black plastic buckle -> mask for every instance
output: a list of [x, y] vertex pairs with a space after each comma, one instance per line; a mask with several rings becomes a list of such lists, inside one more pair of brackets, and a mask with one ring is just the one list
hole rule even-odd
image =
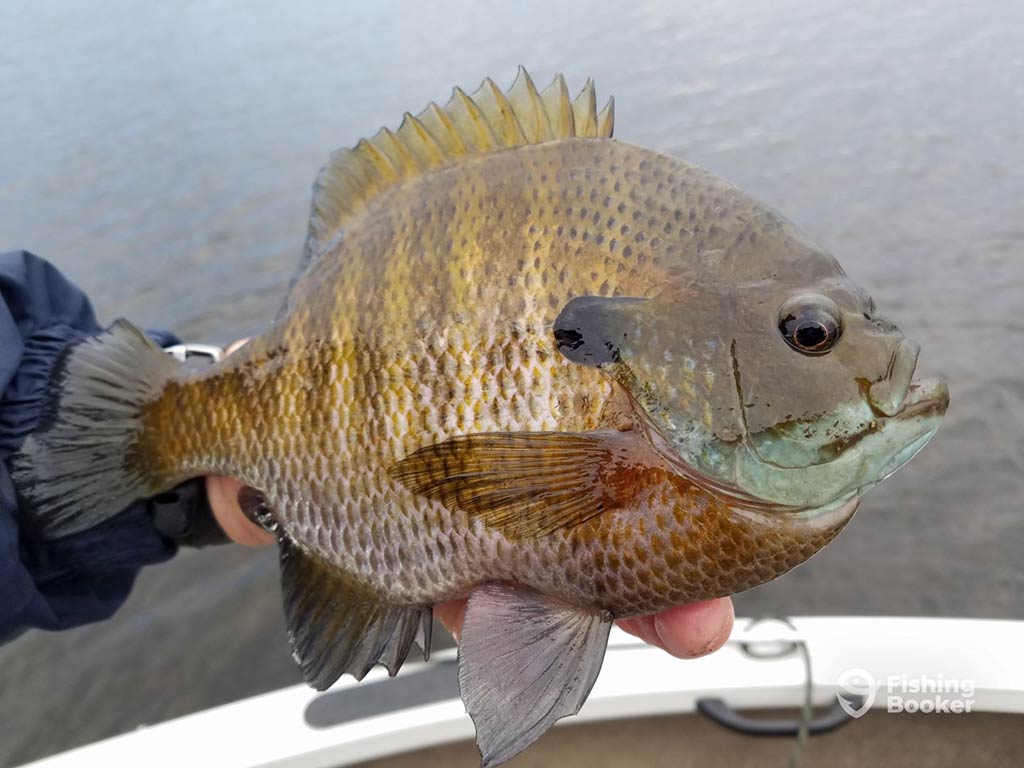
[[229, 539], [215, 519], [207, 497], [205, 478], [195, 478], [179, 485], [173, 489], [148, 499], [147, 503], [154, 526], [161, 535], [181, 545], [197, 548], [230, 543]]

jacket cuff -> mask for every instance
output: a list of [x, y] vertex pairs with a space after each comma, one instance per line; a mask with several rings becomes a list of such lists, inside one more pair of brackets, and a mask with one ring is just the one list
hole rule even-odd
[[[6, 465], [0, 463], [0, 551], [0, 601], [0, 643], [31, 627], [56, 630], [104, 619], [113, 614], [128, 595], [140, 567], [168, 560], [177, 550], [176, 544], [158, 533], [147, 501], [138, 502], [100, 526], [51, 542], [34, 535], [30, 524], [19, 512]], [[23, 343], [21, 358], [0, 402], [0, 457], [10, 456], [47, 415], [51, 376], [56, 364], [69, 346], [93, 334], [66, 325], [58, 324], [36, 329]], [[179, 342], [174, 334], [159, 332], [151, 334], [161, 346]]]

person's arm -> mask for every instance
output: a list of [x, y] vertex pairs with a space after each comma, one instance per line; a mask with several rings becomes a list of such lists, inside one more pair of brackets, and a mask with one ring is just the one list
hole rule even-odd
[[[19, 516], [7, 460], [45, 415], [46, 392], [54, 366], [66, 346], [101, 330], [86, 296], [49, 263], [23, 251], [0, 254], [0, 505], [0, 642], [11, 639], [29, 628], [62, 629], [109, 617], [125, 599], [141, 566], [166, 560], [175, 553], [175, 545], [157, 533], [145, 504], [137, 504], [104, 526], [53, 542], [43, 542]], [[169, 334], [154, 334], [161, 344], [175, 343], [176, 339]]]

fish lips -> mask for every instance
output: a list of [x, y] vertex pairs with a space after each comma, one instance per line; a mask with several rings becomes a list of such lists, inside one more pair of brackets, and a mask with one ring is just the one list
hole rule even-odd
[[[937, 430], [949, 404], [948, 386], [942, 380], [929, 378], [907, 384], [904, 395], [900, 397], [900, 406], [893, 414], [883, 414], [869, 398], [869, 404], [875, 412], [876, 420], [865, 430], [843, 441], [843, 449], [851, 447], [859, 441], [895, 432], [905, 443], [895, 450], [877, 482], [887, 477], [904, 465], [923, 447]], [[843, 451], [836, 451], [837, 456]]]
[[938, 379], [930, 378], [920, 380], [911, 384], [899, 410], [893, 417], [899, 419], [907, 419], [919, 417], [936, 416], [940, 417], [944, 415], [949, 405], [949, 394], [948, 387], [944, 381]]
[[[884, 467], [880, 470], [878, 478], [872, 485], [883, 481], [909, 462], [930, 440], [937, 430], [949, 405], [949, 392], [945, 382], [935, 379], [924, 379], [912, 384], [908, 389], [908, 394], [900, 411], [892, 417], [888, 421], [914, 424], [918, 426], [918, 434], [892, 455]], [[863, 492], [866, 488], [857, 492]]]
[[919, 345], [908, 339], [902, 338], [892, 353], [886, 376], [869, 387], [868, 396], [872, 407], [885, 416], [894, 416], [899, 413], [910, 390], [920, 351]]

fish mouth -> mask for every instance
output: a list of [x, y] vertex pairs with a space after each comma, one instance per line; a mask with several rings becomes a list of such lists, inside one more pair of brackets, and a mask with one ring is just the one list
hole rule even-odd
[[[838, 510], [899, 469], [917, 454], [937, 431], [950, 401], [947, 385], [942, 380], [927, 378], [895, 385], [899, 404], [890, 414], [884, 413], [868, 395], [868, 382], [861, 380], [863, 397], [855, 405], [862, 428], [822, 446], [816, 462], [787, 464], [768, 459], [748, 436], [739, 444], [755, 462], [732, 465], [731, 474], [712, 474], [689, 460], [690, 455], [672, 442], [629, 394], [637, 423], [651, 445], [674, 471], [715, 496], [749, 512], [772, 513], [815, 514]], [[906, 355], [916, 361], [916, 346], [912, 344], [894, 356], [895, 379], [906, 376], [898, 355]]]
[[900, 407], [891, 414], [883, 413], [871, 398], [867, 398], [867, 403], [877, 417], [863, 430], [831, 444], [833, 461], [846, 450], [862, 440], [885, 432], [888, 425], [900, 422], [905, 433], [908, 423], [917, 422], [920, 427], [904, 447], [897, 451], [897, 457], [909, 452], [908, 457], [896, 464], [896, 468], [902, 466], [919, 451], [937, 429], [949, 403], [949, 394], [947, 385], [939, 379], [927, 378], [908, 384], [900, 400]]
[[[777, 505], [772, 511], [820, 512], [834, 509], [836, 505], [860, 496], [905, 465], [926, 445], [937, 431], [948, 406], [949, 396], [947, 385], [938, 379], [922, 379], [908, 384], [905, 393], [900, 398], [900, 407], [891, 415], [882, 414], [866, 397], [861, 407], [867, 406], [874, 417], [859, 431], [822, 446], [820, 461], [799, 466], [770, 462], [749, 444], [748, 449], [760, 464], [762, 470], [752, 471], [749, 477], [756, 479], [764, 474], [763, 468], [770, 467], [773, 479], [755, 491], [756, 485], [737, 483], [762, 499], [772, 498]], [[786, 476], [794, 478], [792, 485], [779, 481]]]
[[899, 408], [893, 415], [885, 415], [872, 408], [875, 418], [862, 430], [822, 447], [825, 461], [800, 467], [788, 467], [773, 465], [777, 479], [785, 475], [800, 478], [791, 487], [792, 495], [772, 496], [791, 505], [791, 510], [807, 514], [834, 511], [838, 505], [859, 497], [900, 469], [922, 450], [938, 430], [949, 403], [948, 385], [937, 379], [922, 379], [907, 386]]
[[[910, 461], [930, 440], [937, 430], [948, 407], [949, 401], [948, 387], [943, 381], [936, 379], [923, 379], [911, 384], [900, 411], [886, 421], [913, 425], [917, 427], [904, 445], [894, 452], [880, 469], [877, 478], [871, 485], [882, 482]], [[858, 495], [868, 488], [858, 489]]]
[[883, 416], [894, 416], [899, 413], [913, 385], [912, 380], [921, 348], [914, 341], [904, 338], [895, 346], [886, 374], [882, 379], [870, 385], [867, 395], [871, 406]]
[[947, 410], [949, 403], [949, 395], [948, 388], [944, 381], [938, 379], [928, 378], [911, 383], [898, 411], [891, 417], [901, 420], [932, 416], [941, 417]]

